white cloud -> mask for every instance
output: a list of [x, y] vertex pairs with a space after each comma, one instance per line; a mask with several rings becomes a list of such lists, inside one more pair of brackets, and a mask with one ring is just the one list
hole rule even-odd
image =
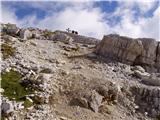
[[150, 37], [155, 38], [160, 41], [160, 7], [158, 7], [155, 11], [152, 18], [148, 18], [146, 19], [142, 18], [140, 22], [139, 20], [139, 25], [141, 26], [143, 33], [142, 31], [143, 35], [143, 36], [147, 36]]
[[145, 13], [154, 7], [156, 3], [156, 0], [155, 2], [151, 1], [153, 2], [146, 1], [142, 1], [144, 2], [139, 2], [139, 4], [137, 4], [142, 13]]
[[[31, 15], [27, 16], [20, 20], [16, 17], [15, 12], [8, 8], [4, 7], [3, 10], [3, 15], [2, 13], [3, 18], [2, 22], [9, 22], [19, 24], [17, 25], [25, 27], [28, 26], [39, 27], [44, 29], [59, 30], [64, 30], [67, 28], [74, 29], [72, 30], [77, 30], [80, 34], [85, 35], [86, 35], [98, 38], [102, 38], [104, 34], [117, 33], [121, 35], [129, 36], [134, 38], [141, 37], [151, 37], [160, 40], [159, 32], [160, 22], [159, 24], [160, 18], [160, 7], [155, 10], [153, 15], [152, 17], [148, 17], [146, 18], [142, 15], [137, 19], [134, 15], [135, 12], [133, 8], [136, 6], [140, 9], [141, 14], [145, 13], [151, 9], [155, 6], [155, 2], [127, 2], [121, 1], [123, 2], [119, 2], [119, 6], [114, 13], [109, 14], [107, 13], [103, 13], [100, 8], [96, 7], [93, 7], [93, 3], [89, 2], [75, 2], [66, 4], [65, 8], [61, 11], [56, 12], [51, 10], [49, 11], [50, 13], [42, 19], [37, 19], [36, 15]], [[106, 17], [111, 18], [116, 16], [120, 16], [121, 18], [115, 26], [110, 26], [110, 23], [103, 17]], [[31, 5], [35, 8], [43, 9], [44, 10], [49, 10], [45, 7], [47, 6], [43, 6], [38, 3], [37, 4], [33, 4]], [[61, 3], [57, 3], [54, 7], [60, 7]]]
[[134, 7], [138, 7], [139, 8], [141, 13], [143, 14], [150, 10], [151, 9], [156, 5], [158, 1], [154, 0], [129, 0], [125, 1], [120, 1], [119, 4], [122, 9], [122, 7], [125, 8], [133, 9]]
[[[38, 27], [44, 29], [57, 30], [64, 30], [68, 28], [75, 30], [76, 30], [80, 33], [78, 34], [86, 35], [102, 39], [103, 35], [108, 33], [108, 26], [103, 19], [104, 15], [98, 8], [92, 8], [92, 3], [75, 2], [75, 3], [66, 4], [69, 5], [63, 11], [55, 12], [45, 17], [44, 19], [40, 19], [40, 20], [36, 18], [36, 15], [31, 15], [27, 16], [20, 20], [17, 19], [15, 15], [15, 13], [10, 10], [3, 9], [3, 10], [5, 13], [5, 15], [3, 15], [3, 19], [4, 19], [12, 23], [15, 23], [19, 25], [20, 26], [26, 27], [27, 26]], [[46, 8], [38, 5], [40, 4], [34, 4], [34, 7], [37, 7], [43, 9]], [[8, 18], [7, 16], [9, 16], [9, 20]]]
[[[152, 17], [147, 17], [139, 16], [139, 18], [135, 17], [134, 13], [135, 13], [134, 9], [132, 8], [136, 5], [138, 5], [137, 7], [143, 6], [146, 3], [142, 2], [137, 2], [134, 4], [130, 4], [133, 2], [120, 2], [120, 7], [118, 7], [116, 11], [111, 15], [112, 17], [115, 16], [120, 16], [121, 18], [121, 20], [113, 27], [112, 28], [113, 31], [117, 33], [125, 36], [129, 36], [134, 38], [143, 37], [155, 38], [156, 40], [160, 40], [160, 35], [159, 37], [160, 29], [160, 10], [159, 12], [160, 7], [155, 10]], [[152, 5], [140, 9], [143, 14], [151, 9], [152, 9], [155, 4], [155, 2], [154, 2], [150, 4]]]
[[15, 14], [14, 9], [8, 8], [10, 7], [5, 7], [1, 5], [1, 10], [2, 8], [0, 20], [2, 23], [11, 23], [18, 24], [17, 20], [17, 16]]
[[[44, 20], [40, 21], [39, 22], [38, 26], [44, 28], [55, 29], [59, 28], [57, 29], [66, 30], [64, 29], [68, 28], [79, 31], [80, 34], [87, 35], [95, 37], [100, 38], [104, 35], [103, 34], [107, 33], [107, 27], [109, 27], [105, 23], [102, 18], [103, 18], [103, 14], [99, 11], [99, 9], [94, 8], [96, 9], [89, 10], [81, 8], [66, 8], [65, 10], [57, 13], [52, 16], [47, 16]], [[47, 26], [46, 24], [47, 22]]]

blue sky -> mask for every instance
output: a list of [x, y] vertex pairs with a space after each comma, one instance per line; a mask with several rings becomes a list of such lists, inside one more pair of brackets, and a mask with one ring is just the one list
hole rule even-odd
[[98, 38], [100, 39], [106, 34], [116, 33], [122, 35], [133, 37], [135, 38], [140, 37], [149, 37], [157, 39], [155, 40], [160, 40], [159, 34], [160, 24], [160, 6], [158, 0], [134, 0], [112, 1], [113, 0], [105, 1], [86, 1], [82, 0], [78, 1], [74, 0], [60, 1], [59, 2], [55, 1], [39, 1], [2, 1], [1, 4], [1, 22], [6, 23], [11, 22], [9, 23], [14, 23], [21, 27], [38, 27], [42, 29], [59, 30], [64, 30], [67, 28], [77, 30], [80, 34]]

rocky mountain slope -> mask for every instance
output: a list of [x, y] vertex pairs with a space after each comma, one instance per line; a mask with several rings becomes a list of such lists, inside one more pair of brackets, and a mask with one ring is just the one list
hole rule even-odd
[[20, 29], [16, 25], [10, 24], [1, 24], [1, 51], [2, 55], [1, 66], [1, 109], [2, 114], [1, 119], [18, 120], [98, 120], [160, 120], [160, 52], [159, 43], [151, 39], [135, 39], [124, 37], [117, 35], [110, 35], [104, 36], [103, 40], [98, 40], [94, 38], [87, 37], [61, 31], [57, 31], [53, 32], [48, 30], [42, 30], [35, 28]]
[[111, 57], [117, 59], [122, 62], [125, 63], [127, 63], [131, 65], [141, 65], [149, 71], [152, 72], [157, 71], [155, 72], [160, 72], [160, 42], [158, 42], [153, 39], [147, 38], [143, 38], [133, 39], [117, 35], [107, 35], [109, 36], [104, 36], [104, 37], [101, 43], [97, 46], [96, 51], [96, 53], [103, 55], [107, 57]]

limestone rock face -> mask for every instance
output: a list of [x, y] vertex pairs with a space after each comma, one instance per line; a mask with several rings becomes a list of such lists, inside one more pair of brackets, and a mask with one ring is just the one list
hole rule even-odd
[[97, 45], [96, 49], [96, 53], [102, 55], [102, 56], [112, 58], [124, 63], [130, 64], [131, 65], [135, 64], [137, 65], [141, 65], [147, 69], [147, 71], [152, 70], [153, 70], [155, 67], [158, 72], [160, 69], [160, 57], [159, 43], [153, 39], [146, 38], [138, 39], [134, 39], [117, 35], [116, 35], [110, 34], [112, 35], [104, 36], [104, 37], [101, 42]]
[[160, 76], [157, 72], [157, 74], [154, 73], [150, 74], [148, 72], [144, 72], [146, 71], [142, 68], [143, 67], [137, 66], [133, 69], [133, 75], [141, 79], [143, 83], [154, 86], [160, 86], [160, 77], [158, 76]]
[[32, 35], [31, 31], [30, 31], [27, 29], [21, 29], [20, 32], [20, 38], [24, 39], [25, 40], [26, 40], [32, 37]]
[[144, 87], [140, 86], [142, 87], [134, 87], [133, 92], [134, 95], [136, 95], [135, 97], [135, 101], [140, 107], [140, 111], [144, 112], [148, 112], [150, 116], [156, 116], [160, 114], [160, 89], [158, 88], [152, 88]]
[[135, 76], [136, 76], [142, 79], [149, 79], [150, 75], [149, 73], [145, 72], [141, 72], [137, 70], [134, 71]]
[[20, 29], [14, 24], [2, 24], [1, 29], [2, 27], [2, 31], [9, 33], [7, 34], [17, 35]]
[[63, 33], [56, 31], [55, 35], [52, 35], [50, 38], [51, 40], [56, 41], [66, 42], [69, 43], [73, 41], [73, 39], [67, 35]]
[[[99, 40], [95, 38], [89, 37], [84, 36], [70, 33], [62, 31], [56, 31], [56, 35], [59, 35], [64, 36], [64, 35], [69, 37], [67, 38], [71, 38], [73, 42], [82, 43], [88, 45], [95, 45], [99, 43]], [[60, 37], [58, 36], [57, 36], [58, 38]], [[67, 39], [62, 39], [65, 40]]]
[[38, 39], [43, 39], [41, 33], [42, 32], [38, 29], [34, 29], [30, 30], [32, 31], [32, 37]]
[[159, 69], [160, 67], [160, 42], [158, 42], [157, 53], [156, 57], [157, 55], [156, 60], [156, 65]]

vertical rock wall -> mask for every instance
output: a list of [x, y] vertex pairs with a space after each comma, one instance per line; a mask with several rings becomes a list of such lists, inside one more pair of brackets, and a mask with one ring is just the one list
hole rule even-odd
[[116, 35], [110, 34], [112, 35], [104, 36], [101, 42], [97, 45], [96, 49], [96, 53], [105, 57], [115, 59], [121, 62], [132, 65], [136, 64], [137, 65], [141, 65], [146, 68], [147, 71], [155, 72], [160, 72], [160, 43], [156, 41], [153, 39], [148, 38], [134, 39], [117, 35]]

